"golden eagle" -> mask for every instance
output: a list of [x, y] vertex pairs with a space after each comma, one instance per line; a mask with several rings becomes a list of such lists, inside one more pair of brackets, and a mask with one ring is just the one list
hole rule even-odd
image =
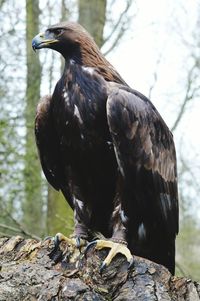
[[[101, 232], [106, 239], [97, 240], [92, 242], [98, 250], [105, 247], [112, 248], [102, 265], [102, 270], [118, 252], [125, 255], [130, 264], [133, 262], [131, 254], [141, 256], [166, 266], [174, 275], [175, 261], [175, 238], [178, 231], [178, 203], [176, 157], [174, 144], [172, 135], [162, 118], [150, 100], [139, 92], [129, 87], [110, 63], [103, 56], [93, 39], [83, 27], [76, 23], [66, 22], [49, 27], [46, 31], [35, 36], [32, 42], [33, 49], [49, 48], [58, 51], [65, 58], [65, 65], [63, 73], [55, 88], [52, 96], [47, 96], [42, 98], [37, 108], [35, 127], [36, 140], [42, 167], [45, 175], [50, 184], [56, 189], [61, 191], [74, 211], [75, 227], [73, 237], [70, 241], [78, 245], [83, 244], [91, 240], [94, 232]], [[62, 240], [65, 236], [58, 234], [57, 239]]]

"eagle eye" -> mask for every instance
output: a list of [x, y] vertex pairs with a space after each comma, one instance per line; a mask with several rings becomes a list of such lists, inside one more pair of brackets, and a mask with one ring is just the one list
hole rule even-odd
[[59, 28], [58, 29], [54, 29], [54, 34], [57, 36], [61, 35], [64, 31], [63, 29]]

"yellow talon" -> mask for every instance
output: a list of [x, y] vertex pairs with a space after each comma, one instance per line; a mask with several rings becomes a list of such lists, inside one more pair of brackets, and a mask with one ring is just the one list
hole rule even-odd
[[119, 253], [125, 256], [126, 257], [128, 262], [129, 262], [132, 260], [132, 256], [129, 249], [128, 249], [126, 245], [119, 243], [114, 242], [110, 240], [97, 240], [97, 243], [95, 248], [99, 250], [103, 248], [109, 248], [111, 249], [103, 263], [105, 263], [107, 267], [107, 265], [109, 265], [113, 258]]
[[65, 236], [61, 233], [57, 233], [55, 236], [55, 245], [57, 245], [62, 241], [66, 241], [68, 244], [76, 247], [79, 248], [86, 245], [86, 240], [81, 238], [77, 236], [78, 237], [74, 237], [72, 234], [70, 238], [69, 238]]
[[108, 254], [101, 266], [100, 271], [102, 274], [103, 269], [110, 264], [112, 260], [118, 253], [124, 255], [129, 263], [129, 268], [132, 266], [133, 262], [133, 257], [130, 251], [126, 245], [121, 243], [117, 243], [110, 240], [97, 240], [95, 241], [90, 243], [87, 247], [85, 253], [93, 246], [95, 246], [95, 249], [100, 250], [104, 248], [109, 248], [111, 249]]

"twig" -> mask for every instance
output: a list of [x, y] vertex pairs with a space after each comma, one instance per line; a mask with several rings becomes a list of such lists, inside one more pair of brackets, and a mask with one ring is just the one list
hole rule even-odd
[[13, 236], [9, 234], [4, 232], [0, 232], [0, 237], [6, 237], [11, 238]]
[[189, 101], [193, 99], [197, 90], [197, 88], [194, 88], [192, 91], [193, 77], [192, 79], [193, 73], [196, 67], [196, 62], [193, 67], [191, 69], [188, 75], [188, 83], [185, 96], [179, 112], [175, 121], [171, 129], [172, 132], [175, 131], [175, 130], [180, 122], [180, 121], [182, 118], [185, 111], [186, 106]]
[[10, 226], [0, 223], [0, 228], [6, 229], [16, 233], [20, 233], [29, 237], [37, 240], [41, 240], [41, 238], [23, 229], [21, 225], [20, 228], [17, 228]]
[[[106, 38], [103, 41], [103, 43], [101, 47], [107, 43], [115, 34], [117, 31], [118, 29], [118, 31], [117, 35], [109, 48], [104, 53], [105, 56], [114, 49], [117, 45], [119, 41], [126, 31], [128, 29], [130, 21], [130, 17], [127, 16], [127, 12], [128, 12], [132, 4], [132, 0], [127, 0], [125, 9], [123, 11], [120, 15], [118, 19], [115, 24], [112, 24], [112, 28], [113, 28]], [[126, 20], [122, 20], [124, 19], [125, 16], [126, 18]]]
[[23, 235], [28, 236], [32, 238], [37, 240], [41, 240], [41, 237], [38, 236], [24, 229], [23, 225], [15, 218], [13, 217], [9, 211], [5, 208], [4, 209], [4, 214], [8, 217], [15, 223], [17, 227], [14, 227], [3, 224], [0, 224], [0, 227], [4, 227], [2, 228], [6, 229], [23, 234]]
[[155, 72], [154, 70], [153, 77], [153, 81], [151, 85], [150, 86], [148, 96], [150, 100], [152, 95], [152, 94], [154, 87], [155, 89], [156, 84], [158, 81], [158, 69], [161, 63], [162, 59], [163, 55], [162, 57], [162, 52], [160, 52], [160, 55], [159, 55], [157, 60], [156, 61]]
[[120, 15], [117, 21], [113, 27], [113, 28], [106, 38], [104, 39], [103, 44], [103, 45], [107, 42], [109, 41], [116, 31], [121, 23], [123, 18], [127, 13], [132, 3], [132, 1], [127, 1], [126, 6], [124, 10]]

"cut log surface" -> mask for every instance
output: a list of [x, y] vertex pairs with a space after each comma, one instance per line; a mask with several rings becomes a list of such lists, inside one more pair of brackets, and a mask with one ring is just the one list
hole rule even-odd
[[164, 301], [173, 300], [182, 300], [193, 301], [200, 300], [200, 284], [189, 279], [174, 277], [162, 266], [142, 258], [135, 256], [133, 269], [128, 272], [126, 259], [122, 256], [117, 256], [107, 268], [100, 274], [99, 269], [108, 251], [108, 250], [97, 251], [92, 248], [88, 253], [86, 258], [82, 252], [62, 242], [59, 247], [55, 251], [53, 239], [38, 241], [31, 239], [25, 239], [19, 236], [9, 238], [0, 238], [0, 301], [11, 301], [38, 300], [43, 301], [72, 300], [99, 301], [106, 300], [123, 301], [128, 300], [147, 301], [160, 300]]

